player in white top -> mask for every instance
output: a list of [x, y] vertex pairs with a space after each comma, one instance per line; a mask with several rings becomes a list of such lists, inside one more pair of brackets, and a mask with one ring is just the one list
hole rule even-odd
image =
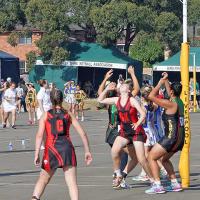
[[6, 90], [3, 96], [3, 101], [2, 105], [3, 103], [4, 115], [5, 113], [4, 118], [3, 128], [6, 128], [6, 123], [9, 117], [10, 113], [12, 114], [12, 128], [15, 129], [16, 129], [15, 123], [16, 121], [16, 113], [17, 99], [16, 88], [15, 90], [16, 86], [16, 84], [15, 83], [11, 83], [9, 89]]
[[37, 113], [37, 119], [39, 120], [41, 118], [42, 114], [48, 111], [52, 108], [52, 104], [50, 98], [50, 92], [47, 80], [41, 80], [38, 82], [40, 86], [40, 89], [37, 95], [37, 99], [39, 107], [38, 106]]

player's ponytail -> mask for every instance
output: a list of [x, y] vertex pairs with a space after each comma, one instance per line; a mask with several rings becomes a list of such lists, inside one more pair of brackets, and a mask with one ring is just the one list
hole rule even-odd
[[63, 99], [63, 95], [62, 91], [57, 89], [53, 89], [50, 94], [50, 96], [53, 107], [57, 106], [61, 106], [62, 108]]

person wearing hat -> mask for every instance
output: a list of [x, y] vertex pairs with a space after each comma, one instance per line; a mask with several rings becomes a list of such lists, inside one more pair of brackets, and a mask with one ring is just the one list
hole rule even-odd
[[26, 83], [27, 89], [27, 94], [25, 99], [26, 105], [27, 111], [28, 109], [29, 118], [28, 123], [29, 125], [34, 124], [35, 124], [36, 120], [35, 114], [36, 110], [35, 112], [36, 106], [36, 91], [34, 87], [33, 83], [28, 83], [27, 85]]

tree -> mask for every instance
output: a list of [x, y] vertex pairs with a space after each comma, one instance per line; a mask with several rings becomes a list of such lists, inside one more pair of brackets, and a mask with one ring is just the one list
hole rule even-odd
[[63, 0], [30, 0], [26, 9], [26, 15], [28, 22], [31, 26], [39, 29], [49, 33], [49, 32], [58, 31], [63, 31], [67, 32], [68, 30], [68, 26], [70, 21], [69, 16], [67, 13], [67, 1]]
[[56, 48], [66, 47], [64, 48], [66, 48], [67, 44], [67, 37], [65, 33], [63, 32], [56, 31], [50, 34], [45, 34], [42, 38], [42, 39], [36, 42], [36, 44], [39, 48], [44, 59], [44, 61], [49, 62], [53, 59], [53, 55]]
[[15, 29], [16, 25], [24, 25], [26, 22], [26, 20], [22, 6], [23, 1], [25, 7], [26, 1], [24, 0], [17, 1], [15, 0], [0, 0], [0, 32], [9, 31], [11, 31]]
[[34, 65], [36, 61], [37, 55], [35, 51], [30, 51], [30, 52], [26, 54], [26, 66], [28, 70], [29, 72], [33, 66]]
[[144, 32], [140, 32], [137, 36], [135, 40], [134, 44], [130, 49], [130, 57], [137, 59], [143, 62], [144, 67], [148, 67], [155, 63], [155, 62], [160, 61], [163, 59], [163, 46], [158, 39], [153, 36], [152, 34], [148, 34]]
[[194, 43], [194, 39], [196, 30], [196, 26], [200, 21], [200, 1], [198, 0], [189, 0], [188, 3], [188, 21], [191, 26], [193, 26], [193, 41]]
[[176, 51], [179, 46], [179, 45], [181, 42], [181, 25], [180, 21], [177, 16], [173, 13], [167, 12], [162, 12], [155, 20], [155, 33], [160, 41], [166, 46], [173, 50], [174, 51]]
[[150, 7], [159, 14], [163, 12], [168, 12], [173, 13], [178, 17], [181, 22], [182, 20], [182, 2], [181, 4], [180, 0], [143, 0], [143, 4], [144, 4]]
[[69, 30], [68, 26], [71, 21], [71, 17], [69, 13], [69, 7], [67, 1], [63, 0], [30, 0], [26, 9], [26, 14], [28, 23], [33, 27], [37, 28], [44, 31], [43, 37], [38, 41], [36, 43], [40, 50], [45, 62], [51, 62], [55, 64], [61, 64], [63, 58], [68, 58], [69, 54], [67, 50], [66, 51], [68, 40], [68, 30]]
[[102, 7], [97, 7], [92, 9], [90, 15], [92, 21], [95, 27], [97, 34], [97, 41], [105, 45], [109, 45], [115, 43], [117, 39], [121, 38], [125, 38], [125, 45], [124, 50], [126, 54], [128, 54], [130, 45], [133, 40], [139, 31], [143, 30], [146, 31], [150, 31], [153, 29], [153, 25], [155, 16], [155, 13], [149, 8], [145, 6], [137, 6], [136, 4], [125, 1], [112, 1], [111, 3], [103, 5]]
[[56, 47], [53, 51], [52, 53], [52, 57], [51, 62], [52, 64], [59, 65], [63, 63], [63, 62], [69, 58], [69, 52], [64, 49], [65, 48], [60, 47]]

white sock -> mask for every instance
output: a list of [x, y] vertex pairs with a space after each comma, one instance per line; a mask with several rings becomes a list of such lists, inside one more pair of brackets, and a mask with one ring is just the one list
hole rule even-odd
[[161, 181], [155, 181], [153, 182], [157, 185], [161, 185]]
[[122, 176], [121, 171], [120, 169], [116, 170], [113, 172], [118, 176], [116, 177], [121, 177]]
[[173, 183], [176, 184], [178, 183], [177, 179], [171, 179], [171, 181], [172, 185]]

